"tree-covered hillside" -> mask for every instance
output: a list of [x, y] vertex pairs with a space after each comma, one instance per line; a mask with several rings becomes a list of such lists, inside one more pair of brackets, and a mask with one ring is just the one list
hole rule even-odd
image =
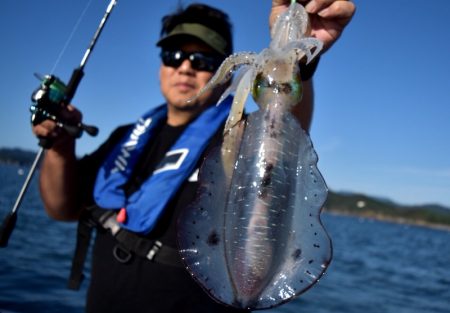
[[22, 166], [25, 165], [31, 165], [36, 156], [36, 152], [25, 150], [18, 148], [0, 148], [0, 163], [13, 164], [17, 164]]

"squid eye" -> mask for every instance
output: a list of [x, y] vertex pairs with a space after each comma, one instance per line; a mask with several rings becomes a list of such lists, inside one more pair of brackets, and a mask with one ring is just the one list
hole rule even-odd
[[303, 87], [301, 78], [300, 73], [300, 71], [298, 71], [294, 74], [293, 79], [290, 83], [291, 92], [292, 98], [296, 99], [301, 100], [301, 99], [303, 95]]
[[262, 95], [270, 86], [270, 84], [266, 77], [266, 76], [261, 73], [259, 73], [255, 78], [252, 92], [255, 99], [257, 99], [262, 96]]
[[292, 75], [292, 80], [285, 82], [280, 82], [275, 80], [269, 76], [259, 73], [256, 76], [253, 85], [252, 93], [255, 101], [261, 105], [267, 105], [271, 103], [275, 97], [283, 97], [283, 104], [287, 106], [291, 106], [295, 105], [299, 103], [302, 97], [303, 93], [302, 83], [299, 71], [297, 71]]

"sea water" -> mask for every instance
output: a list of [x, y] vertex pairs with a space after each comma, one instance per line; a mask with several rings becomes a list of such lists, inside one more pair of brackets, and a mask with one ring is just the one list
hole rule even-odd
[[[326, 313], [330, 312], [363, 313], [450, 313], [450, 232], [428, 228], [396, 224], [351, 217], [323, 214], [323, 221], [333, 241], [333, 260], [327, 272], [314, 287], [296, 299], [286, 304], [267, 311], [273, 313]], [[76, 224], [56, 222], [46, 216], [39, 197], [36, 176], [24, 199], [19, 212], [18, 221], [7, 248], [0, 249], [0, 313], [16, 312], [27, 313], [80, 313], [84, 311], [84, 304], [89, 277], [88, 273], [80, 291], [73, 291], [66, 289], [76, 235]], [[0, 219], [4, 217], [12, 207], [23, 183], [27, 171], [13, 165], [0, 165]]]

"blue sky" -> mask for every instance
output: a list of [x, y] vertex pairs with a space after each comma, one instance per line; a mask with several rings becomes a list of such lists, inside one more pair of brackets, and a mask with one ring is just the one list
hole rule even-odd
[[[450, 0], [356, 0], [357, 13], [339, 42], [323, 56], [315, 78], [316, 92], [316, 106], [311, 136], [319, 156], [319, 168], [331, 190], [359, 192], [391, 199], [402, 204], [436, 203], [450, 206], [450, 18]], [[85, 76], [73, 101], [84, 112], [84, 122], [100, 126], [100, 134], [94, 138], [84, 135], [78, 142], [77, 154], [81, 155], [95, 149], [117, 125], [134, 121], [147, 109], [163, 102], [159, 92], [158, 71], [159, 65], [158, 50], [154, 45], [158, 37], [161, 17], [176, 8], [178, 1], [119, 0], [85, 69]], [[16, 147], [37, 150], [37, 142], [31, 133], [29, 125], [30, 95], [39, 83], [32, 73], [49, 74], [88, 0], [0, 0], [0, 70], [0, 147]], [[259, 51], [268, 45], [269, 39], [267, 19], [271, 0], [208, 0], [202, 1], [227, 11], [235, 26], [235, 51]], [[72, 71], [79, 63], [109, 1], [97, 0], [90, 5], [53, 73], [67, 82]], [[181, 1], [186, 4], [194, 1]]]

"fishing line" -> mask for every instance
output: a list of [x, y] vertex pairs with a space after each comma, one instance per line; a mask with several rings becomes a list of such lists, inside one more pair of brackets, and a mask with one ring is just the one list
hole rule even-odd
[[[39, 78], [41, 81], [39, 88], [32, 93], [32, 103], [30, 110], [32, 114], [31, 121], [33, 125], [39, 124], [46, 120], [52, 120], [59, 126], [65, 129], [68, 134], [76, 138], [80, 137], [83, 132], [93, 136], [97, 135], [98, 131], [97, 127], [84, 124], [80, 122], [75, 124], [63, 119], [60, 115], [61, 110], [68, 105], [74, 96], [80, 82], [84, 75], [84, 68], [89, 57], [104, 27], [117, 0], [111, 0], [100, 23], [95, 32], [79, 66], [73, 71], [70, 79], [67, 85], [54, 75], [46, 75]], [[7, 246], [10, 237], [15, 227], [18, 215], [17, 213], [22, 200], [45, 149], [49, 149], [53, 143], [51, 139], [47, 138], [40, 138], [39, 143], [41, 147], [35, 159], [24, 184], [12, 210], [6, 216], [0, 226], [0, 248]], [[90, 0], [78, 20], [57, 61], [52, 70], [53, 72], [68, 44], [86, 12], [92, 1]]]
[[79, 17], [72, 30], [62, 49], [57, 58], [50, 72], [52, 74], [53, 74], [55, 70], [71, 41], [80, 24], [84, 17], [92, 2], [92, 0], [89, 0]]

